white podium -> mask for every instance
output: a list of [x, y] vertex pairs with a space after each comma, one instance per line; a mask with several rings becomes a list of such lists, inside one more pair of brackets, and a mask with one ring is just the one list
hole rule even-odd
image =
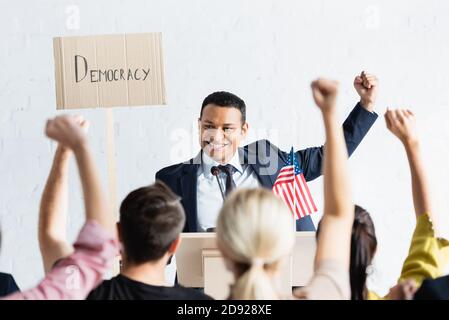
[[[183, 233], [181, 236], [182, 240], [176, 254], [176, 260], [178, 280], [180, 284], [187, 287], [204, 288], [205, 293], [216, 299], [226, 299], [229, 294], [229, 288], [233, 281], [233, 276], [226, 268], [222, 257], [216, 245], [215, 233]], [[282, 294], [289, 295], [292, 291], [292, 287], [300, 287], [306, 285], [310, 279], [313, 273], [313, 264], [316, 248], [315, 232], [296, 232], [295, 239], [295, 244], [290, 258], [285, 260], [280, 270], [280, 274], [278, 286]]]

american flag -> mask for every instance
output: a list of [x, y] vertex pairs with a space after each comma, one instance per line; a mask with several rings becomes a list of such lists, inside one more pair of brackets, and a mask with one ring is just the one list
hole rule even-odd
[[303, 172], [299, 166], [298, 161], [292, 148], [289, 155], [287, 163], [280, 171], [276, 180], [273, 186], [273, 192], [284, 200], [294, 214], [295, 219], [300, 219], [317, 211], [317, 209], [310, 192], [303, 174]]

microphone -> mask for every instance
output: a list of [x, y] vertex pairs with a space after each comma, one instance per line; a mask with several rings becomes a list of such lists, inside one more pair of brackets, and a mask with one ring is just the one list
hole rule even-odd
[[219, 186], [220, 190], [223, 200], [224, 202], [225, 198], [225, 195], [221, 184], [219, 180], [218, 175], [220, 171], [220, 170], [217, 166], [213, 166], [211, 169], [211, 174], [216, 177], [217, 182]]

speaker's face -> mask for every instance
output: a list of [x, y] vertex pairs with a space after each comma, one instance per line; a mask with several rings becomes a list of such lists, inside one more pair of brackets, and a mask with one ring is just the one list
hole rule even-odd
[[203, 109], [202, 117], [198, 121], [200, 136], [199, 138], [201, 147], [206, 154], [219, 163], [224, 164], [229, 162], [236, 152], [241, 143], [246, 138], [248, 127], [248, 123], [242, 123], [242, 114], [238, 109], [231, 107], [223, 107], [210, 104]]

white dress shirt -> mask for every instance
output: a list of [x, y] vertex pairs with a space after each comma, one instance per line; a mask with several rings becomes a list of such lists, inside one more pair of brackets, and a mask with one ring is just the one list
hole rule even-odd
[[[223, 203], [223, 199], [221, 193], [216, 177], [211, 174], [211, 167], [221, 165], [212, 159], [204, 152], [202, 152], [201, 161], [201, 165], [198, 171], [197, 182], [197, 219], [198, 231], [205, 232], [208, 228], [212, 228], [216, 227], [216, 222], [219, 212]], [[261, 186], [256, 174], [249, 165], [245, 164], [244, 165], [240, 164], [238, 151], [228, 164], [233, 165], [236, 170], [232, 176], [237, 188], [243, 187], [246, 188], [256, 188]], [[218, 177], [223, 189], [224, 193], [226, 189], [225, 185], [226, 179], [226, 174], [220, 171]]]

